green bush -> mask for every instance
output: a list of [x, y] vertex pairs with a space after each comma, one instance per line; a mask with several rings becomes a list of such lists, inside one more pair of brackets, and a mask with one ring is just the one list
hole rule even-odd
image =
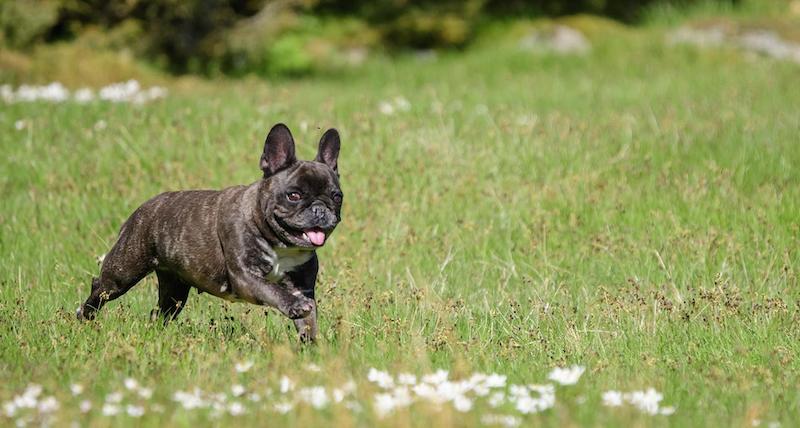
[[[365, 52], [379, 44], [394, 48], [428, 49], [462, 47], [473, 40], [479, 24], [503, 16], [531, 16], [593, 13], [630, 21], [638, 19], [646, 9], [655, 4], [685, 5], [707, 0], [356, 0], [0, 0], [0, 46], [17, 50], [27, 48], [40, 41], [52, 42], [79, 39], [87, 45], [115, 51], [124, 50], [176, 73], [282, 74], [297, 75], [358, 62]], [[738, 0], [718, 0], [734, 4]]]
[[[486, 11], [495, 15], [512, 16], [526, 15], [531, 16], [559, 16], [583, 13], [602, 15], [627, 22], [634, 22], [640, 19], [647, 10], [655, 5], [668, 3], [677, 7], [686, 6], [695, 3], [703, 3], [709, 0], [487, 0], [485, 7]], [[724, 3], [738, 3], [738, 0], [719, 0]]]
[[311, 71], [313, 62], [306, 48], [307, 41], [301, 35], [295, 34], [289, 34], [279, 38], [267, 48], [265, 55], [265, 73], [277, 75], [290, 75], [295, 76], [307, 74]]
[[265, 0], [61, 0], [58, 23], [51, 34], [55, 38], [73, 38], [88, 26], [99, 26], [109, 29], [114, 28], [124, 22], [136, 21], [143, 32], [137, 49], [144, 50], [152, 58], [175, 72], [206, 72], [210, 61], [222, 55], [224, 47], [223, 34], [238, 22], [257, 13], [264, 6]]
[[16, 49], [22, 49], [30, 47], [33, 43], [42, 40], [49, 30], [57, 24], [58, 18], [58, 4], [53, 1], [36, 0], [20, 1], [13, 1], [5, 0], [0, 2], [0, 46]]
[[227, 35], [226, 40], [225, 55], [220, 60], [220, 70], [226, 73], [236, 75], [251, 73], [270, 76], [281, 75], [296, 76], [319, 72], [328, 72], [344, 69], [359, 63], [378, 43], [379, 35], [361, 20], [346, 17], [320, 18], [314, 16], [286, 13], [281, 16], [272, 18], [271, 25], [257, 28], [236, 28]]
[[420, 48], [453, 47], [461, 46], [467, 43], [471, 37], [475, 24], [483, 9], [484, 0], [411, 0], [399, 2], [394, 0], [356, 0], [352, 1], [330, 0], [320, 0], [313, 10], [318, 13], [361, 17], [371, 24], [381, 35], [384, 42], [394, 46]]

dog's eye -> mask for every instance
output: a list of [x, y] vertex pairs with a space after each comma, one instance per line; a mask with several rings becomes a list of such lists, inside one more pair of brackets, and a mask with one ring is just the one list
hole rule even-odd
[[337, 192], [332, 194], [332, 198], [335, 203], [339, 204], [341, 203], [343, 199], [343, 195], [341, 193]]
[[290, 201], [295, 202], [299, 201], [302, 199], [302, 195], [298, 192], [289, 192], [287, 195], [287, 199]]

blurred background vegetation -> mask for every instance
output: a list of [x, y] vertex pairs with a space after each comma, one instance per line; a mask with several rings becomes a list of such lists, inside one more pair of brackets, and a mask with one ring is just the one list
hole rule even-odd
[[[456, 50], [464, 48], [501, 22], [517, 19], [582, 14], [598, 15], [628, 24], [640, 23], [654, 8], [689, 7], [704, 2], [696, 0], [299, 0], [5, 0], [0, 3], [0, 70], [5, 81], [36, 81], [51, 76], [53, 65], [72, 67], [75, 74], [86, 80], [103, 81], [102, 74], [118, 78], [146, 75], [149, 71], [212, 76], [295, 76], [336, 71], [357, 65], [373, 54], [392, 55], [409, 51]], [[720, 0], [713, 3], [735, 7], [737, 0]]]

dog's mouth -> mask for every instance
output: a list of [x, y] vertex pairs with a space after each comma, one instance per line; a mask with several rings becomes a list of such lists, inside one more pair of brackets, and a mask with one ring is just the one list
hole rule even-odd
[[320, 228], [312, 228], [306, 230], [302, 232], [302, 238], [315, 247], [319, 247], [324, 245], [327, 235], [325, 231]]
[[316, 248], [324, 245], [327, 238], [332, 231], [332, 229], [326, 229], [319, 227], [306, 228], [293, 226], [276, 215], [275, 218], [279, 226], [283, 229], [285, 238], [283, 239], [288, 244], [296, 246]]

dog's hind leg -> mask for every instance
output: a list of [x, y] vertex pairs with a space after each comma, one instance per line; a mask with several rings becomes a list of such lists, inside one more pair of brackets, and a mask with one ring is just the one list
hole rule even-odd
[[165, 324], [177, 317], [184, 307], [188, 298], [189, 292], [191, 287], [182, 280], [175, 274], [167, 271], [157, 270], [156, 273], [158, 278], [159, 298], [158, 304], [159, 306], [158, 312], [154, 311], [151, 314], [151, 318], [156, 319], [160, 316]]
[[97, 311], [101, 309], [104, 304], [121, 296], [153, 270], [155, 266], [155, 260], [146, 242], [134, 233], [129, 220], [123, 228], [119, 239], [106, 256], [102, 264], [100, 276], [92, 279], [91, 292], [88, 298], [78, 309], [76, 315], [79, 320], [94, 320]]

